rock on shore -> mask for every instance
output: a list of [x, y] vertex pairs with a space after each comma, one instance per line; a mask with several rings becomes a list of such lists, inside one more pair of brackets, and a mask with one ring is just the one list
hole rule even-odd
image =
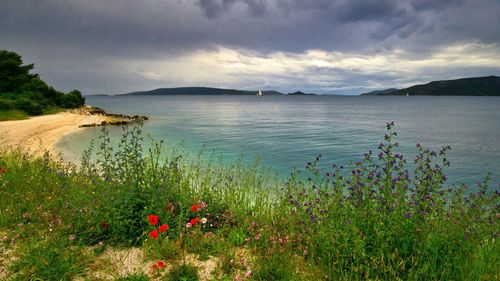
[[105, 119], [99, 123], [93, 123], [83, 124], [78, 127], [93, 127], [111, 125], [127, 125], [127, 124], [149, 120], [149, 117], [140, 115], [133, 115], [133, 116], [122, 114], [114, 114], [108, 113], [104, 110], [100, 108], [92, 106], [85, 106], [71, 111], [74, 113], [86, 115], [92, 115], [101, 116]]

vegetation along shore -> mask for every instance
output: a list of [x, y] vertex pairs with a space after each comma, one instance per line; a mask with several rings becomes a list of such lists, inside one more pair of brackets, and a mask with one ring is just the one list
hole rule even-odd
[[0, 132], [3, 148], [10, 147], [40, 155], [47, 151], [55, 154], [53, 147], [63, 135], [81, 130], [82, 127], [92, 127], [106, 125], [122, 125], [132, 122], [140, 122], [150, 119], [145, 116], [131, 116], [120, 114], [110, 114], [99, 108], [84, 105], [85, 99], [77, 89], [66, 94], [56, 90], [48, 85], [36, 74], [29, 73], [34, 68], [33, 64], [24, 65], [21, 56], [16, 53], [0, 49], [0, 122]]
[[288, 180], [283, 182], [267, 174], [262, 166], [238, 162], [231, 165], [206, 164], [181, 154], [174, 148], [168, 149], [160, 142], [147, 151], [143, 149], [141, 127], [137, 123], [126, 128], [119, 146], [112, 147], [104, 126], [102, 137], [83, 154], [81, 165], [77, 167], [54, 160], [48, 156], [38, 157], [18, 151], [2, 150], [0, 166], [0, 230], [1, 234], [0, 279], [24, 280], [218, 280], [495, 280], [499, 278], [499, 196], [486, 177], [474, 192], [465, 186], [447, 186], [444, 170], [449, 164], [446, 158], [448, 147], [436, 152], [417, 145], [419, 153], [414, 160], [416, 167], [410, 177], [405, 156], [397, 153], [398, 146], [393, 124], [388, 124], [384, 141], [349, 168], [335, 165], [328, 172], [317, 169], [321, 155], [304, 165], [304, 169], [292, 172]]

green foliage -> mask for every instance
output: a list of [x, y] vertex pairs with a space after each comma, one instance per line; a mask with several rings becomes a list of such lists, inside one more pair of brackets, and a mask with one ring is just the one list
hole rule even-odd
[[0, 110], [4, 111], [14, 109], [15, 107], [15, 106], [12, 100], [4, 99], [0, 98]]
[[24, 119], [28, 117], [27, 113], [21, 110], [15, 109], [12, 109], [8, 110], [0, 110], [0, 121], [13, 120], [19, 120]]
[[[6, 50], [0, 50], [0, 111], [4, 111], [16, 109], [24, 111], [29, 115], [39, 115], [47, 112], [49, 108], [53, 107], [68, 108], [76, 108], [84, 105], [85, 99], [78, 90], [74, 90], [67, 94], [60, 92], [49, 86], [35, 74], [28, 73], [34, 68], [33, 64], [24, 65], [20, 55]], [[10, 115], [14, 120], [16, 115]]]
[[75, 108], [83, 105], [85, 101], [85, 99], [82, 95], [80, 91], [76, 90], [74, 90], [70, 92], [63, 96], [61, 104], [61, 107], [66, 108]]
[[135, 275], [130, 275], [126, 277], [122, 278], [118, 278], [115, 280], [120, 281], [147, 281], [150, 279], [146, 276], [148, 275], [140, 274], [133, 274]]
[[295, 280], [302, 280], [296, 276], [295, 271], [290, 264], [290, 257], [285, 256], [285, 255], [277, 253], [269, 257], [264, 257], [259, 263], [259, 267], [255, 273], [255, 280], [274, 280], [278, 281]]
[[[150, 259], [181, 263], [184, 253], [194, 254], [201, 260], [219, 258], [220, 280], [246, 274], [257, 280], [494, 280], [500, 276], [498, 268], [500, 247], [498, 240], [499, 218], [499, 194], [491, 191], [488, 175], [474, 191], [463, 186], [448, 186], [445, 177], [449, 147], [436, 152], [419, 145], [413, 172], [409, 172], [405, 157], [399, 154], [393, 124], [388, 124], [386, 136], [376, 152], [369, 151], [348, 169], [337, 165], [330, 171], [319, 171], [320, 156], [309, 163], [304, 171], [297, 171], [284, 183], [264, 173], [258, 165], [244, 165], [242, 161], [230, 165], [204, 164], [198, 159], [193, 160], [173, 147], [170, 152], [159, 143], [144, 151], [141, 126], [124, 128], [123, 136], [115, 146], [105, 130], [97, 143], [84, 154], [79, 167], [14, 152], [0, 153], [0, 168], [6, 170], [0, 174], [0, 230], [9, 228], [7, 241], [18, 240], [29, 245], [20, 249], [22, 259], [13, 268], [25, 277], [47, 276], [39, 261], [28, 257], [42, 257], [53, 241], [64, 241], [52, 251], [47, 251], [57, 276], [65, 272], [72, 276], [78, 275], [83, 258], [77, 254], [75, 260], [65, 258], [76, 246], [99, 245], [93, 248], [97, 255], [110, 245], [125, 246], [142, 246]], [[170, 227], [155, 238], [147, 234], [166, 223]], [[147, 221], [150, 214], [158, 216], [159, 223], [152, 225]], [[188, 273], [174, 273], [178, 276], [188, 276]], [[199, 222], [187, 227], [197, 217]]]
[[55, 239], [54, 241], [50, 241], [33, 242], [28, 244], [24, 254], [12, 265], [11, 270], [17, 272], [15, 276], [14, 280], [72, 280], [73, 277], [84, 272], [85, 268], [82, 263], [83, 258], [78, 248], [67, 248], [67, 243], [62, 239]]
[[26, 65], [22, 65], [23, 63], [21, 56], [13, 52], [5, 50], [0, 50], [0, 92], [13, 92], [18, 90], [20, 86], [24, 85], [30, 82], [35, 75], [28, 74], [34, 68], [33, 64]]
[[172, 268], [166, 280], [173, 281], [195, 281], [199, 280], [198, 273], [198, 269], [194, 266], [187, 264], [183, 263], [175, 266]]
[[33, 100], [26, 98], [20, 98], [15, 101], [15, 107], [19, 109], [24, 111], [30, 115], [38, 115], [42, 114], [42, 109], [41, 105], [37, 102]]

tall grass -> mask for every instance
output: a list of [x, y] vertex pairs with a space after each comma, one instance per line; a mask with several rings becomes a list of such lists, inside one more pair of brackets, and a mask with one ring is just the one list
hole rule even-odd
[[[266, 280], [492, 280], [499, 278], [499, 190], [491, 190], [488, 175], [474, 191], [464, 186], [447, 186], [445, 170], [449, 163], [446, 158], [449, 146], [436, 153], [419, 145], [414, 171], [408, 171], [406, 158], [397, 153], [398, 145], [392, 123], [388, 123], [383, 141], [376, 152], [369, 151], [349, 168], [334, 165], [329, 172], [318, 169], [321, 155], [306, 164], [304, 170], [293, 172], [285, 183], [267, 173], [259, 164], [249, 165], [240, 160], [232, 165], [202, 164], [201, 160], [190, 160], [175, 149], [165, 149], [160, 141], [144, 152], [141, 126], [125, 128], [119, 146], [112, 146], [107, 131], [82, 155], [82, 164], [77, 167], [53, 160], [49, 157], [36, 158], [20, 152], [1, 152], [0, 168], [6, 171], [0, 174], [0, 231], [7, 233], [2, 243], [17, 246], [18, 260], [9, 266], [12, 279], [70, 280], [75, 276], [84, 276], [93, 257], [86, 249], [91, 246], [143, 247], [149, 259], [177, 262], [188, 253], [196, 254], [202, 260], [215, 256], [220, 260], [215, 277]], [[155, 239], [149, 234], [164, 223], [170, 227]], [[151, 225], [148, 215], [158, 215], [159, 225]], [[247, 249], [246, 257], [238, 259], [241, 249]]]

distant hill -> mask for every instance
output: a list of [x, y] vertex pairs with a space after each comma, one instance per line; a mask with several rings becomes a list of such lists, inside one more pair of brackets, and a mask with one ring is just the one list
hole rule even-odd
[[381, 90], [377, 90], [362, 94], [363, 95], [381, 95], [397, 91], [399, 90], [395, 88], [388, 88], [390, 89]]
[[[253, 91], [230, 89], [226, 89], [203, 87], [180, 87], [178, 88], [161, 88], [153, 90], [147, 91], [140, 91], [128, 93], [123, 95], [256, 95], [258, 91]], [[282, 93], [275, 91], [262, 91], [264, 96], [271, 95], [283, 95]]]
[[315, 95], [317, 94], [309, 93], [305, 93], [301, 91], [297, 91], [295, 92], [286, 94], [290, 96], [294, 96], [297, 95], [295, 96], [310, 95]]
[[421, 85], [416, 85], [403, 89], [390, 89], [379, 91], [375, 91], [361, 95], [365, 95], [423, 95], [448, 96], [500, 96], [500, 77], [494, 76], [489, 76], [485, 77], [465, 78], [452, 80], [436, 81]]

